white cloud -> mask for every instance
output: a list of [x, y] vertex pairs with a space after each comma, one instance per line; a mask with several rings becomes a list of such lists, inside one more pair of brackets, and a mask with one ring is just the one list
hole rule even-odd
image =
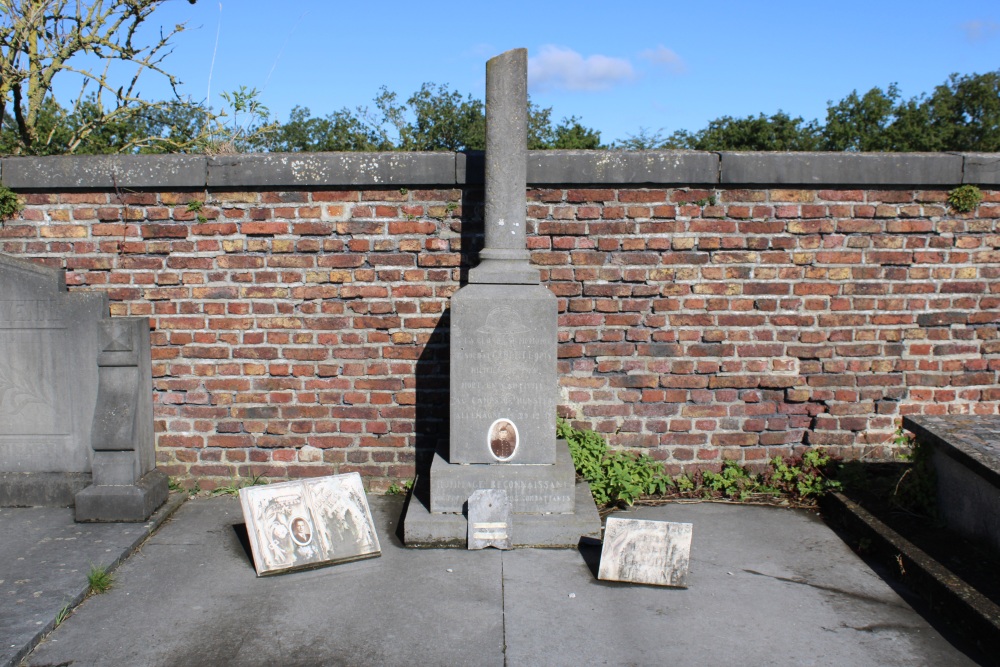
[[632, 64], [628, 60], [596, 54], [585, 57], [571, 49], [552, 45], [541, 46], [539, 56], [529, 58], [528, 68], [529, 82], [531, 86], [542, 90], [557, 89], [576, 91], [601, 91], [636, 78]]
[[1000, 31], [1000, 23], [990, 20], [972, 20], [961, 24], [960, 27], [965, 33], [968, 40], [973, 42], [989, 40], [996, 36]]
[[687, 70], [684, 62], [677, 53], [672, 50], [660, 45], [654, 49], [646, 49], [639, 54], [640, 58], [660, 67], [672, 73], [682, 73]]

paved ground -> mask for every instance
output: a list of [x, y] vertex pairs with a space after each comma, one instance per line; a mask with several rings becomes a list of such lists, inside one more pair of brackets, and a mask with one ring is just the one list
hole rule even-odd
[[[258, 579], [236, 531], [243, 519], [235, 497], [188, 500], [117, 572], [117, 583], [110, 592], [89, 598], [23, 661], [33, 667], [61, 665], [576, 665], [580, 664], [969, 665], [977, 663], [950, 644], [812, 514], [767, 508], [711, 504], [677, 504], [637, 510], [633, 516], [692, 522], [695, 528], [688, 590], [599, 582], [595, 576], [600, 549], [485, 551], [404, 549], [394, 535], [402, 508], [399, 498], [371, 497], [383, 550], [381, 558], [305, 572]], [[9, 597], [11, 564], [5, 540], [0, 546], [0, 632], [7, 633], [7, 620], [23, 613]], [[34, 510], [3, 510], [4, 516]]]

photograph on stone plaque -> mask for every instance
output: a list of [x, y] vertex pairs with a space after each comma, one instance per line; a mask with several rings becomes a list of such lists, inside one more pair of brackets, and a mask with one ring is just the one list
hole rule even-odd
[[360, 476], [357, 472], [314, 479], [240, 488], [240, 499], [256, 571], [259, 576], [340, 563], [380, 556], [380, 546]]
[[511, 459], [514, 455], [517, 449], [519, 436], [516, 425], [511, 421], [507, 419], [497, 419], [492, 424], [489, 430], [488, 439], [490, 450], [495, 458], [499, 461], [505, 461]]
[[608, 517], [605, 528], [598, 578], [603, 580], [686, 588], [692, 538], [692, 524], [661, 521]]

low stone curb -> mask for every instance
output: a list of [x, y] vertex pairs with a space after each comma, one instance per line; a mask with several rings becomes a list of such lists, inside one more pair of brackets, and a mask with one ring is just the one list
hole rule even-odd
[[859, 540], [869, 540], [863, 554], [884, 564], [897, 580], [907, 585], [931, 606], [933, 611], [978, 647], [985, 655], [1000, 656], [1000, 607], [856, 503], [839, 493], [830, 493], [821, 500], [821, 507], [825, 520], [842, 528]]
[[[188, 498], [188, 493], [171, 493], [165, 503], [145, 522], [147, 530], [135, 538], [106, 568], [109, 573], [113, 572], [130, 556], [137, 551], [148, 538], [156, 532], [159, 528]], [[1, 664], [0, 667], [16, 667], [24, 657], [28, 655], [42, 640], [49, 633], [57, 626], [55, 615], [49, 622], [39, 627], [38, 631], [30, 640], [20, 647], [10, 660]], [[81, 589], [68, 597], [66, 608], [70, 611], [74, 610], [88, 597], [89, 587], [85, 582]]]

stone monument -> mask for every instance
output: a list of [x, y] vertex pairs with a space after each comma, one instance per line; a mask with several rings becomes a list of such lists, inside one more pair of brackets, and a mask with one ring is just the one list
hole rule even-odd
[[67, 292], [63, 272], [0, 254], [0, 506], [75, 506], [77, 521], [144, 521], [167, 497], [167, 476], [155, 469], [149, 324], [146, 318], [109, 318], [106, 293]]
[[526, 244], [527, 106], [527, 50], [515, 48], [488, 61], [486, 74], [485, 241], [479, 264], [470, 271], [468, 282], [451, 299], [450, 380], [450, 434], [447, 460], [439, 451], [432, 462], [429, 483], [429, 507], [412, 497], [404, 521], [404, 538], [408, 546], [465, 546], [467, 532], [466, 509], [470, 496], [478, 490], [501, 489], [507, 492], [513, 511], [513, 546], [577, 546], [580, 536], [599, 536], [600, 521], [588, 486], [577, 483], [567, 444], [556, 439], [558, 306], [556, 297], [540, 283], [539, 271], [531, 266]]

